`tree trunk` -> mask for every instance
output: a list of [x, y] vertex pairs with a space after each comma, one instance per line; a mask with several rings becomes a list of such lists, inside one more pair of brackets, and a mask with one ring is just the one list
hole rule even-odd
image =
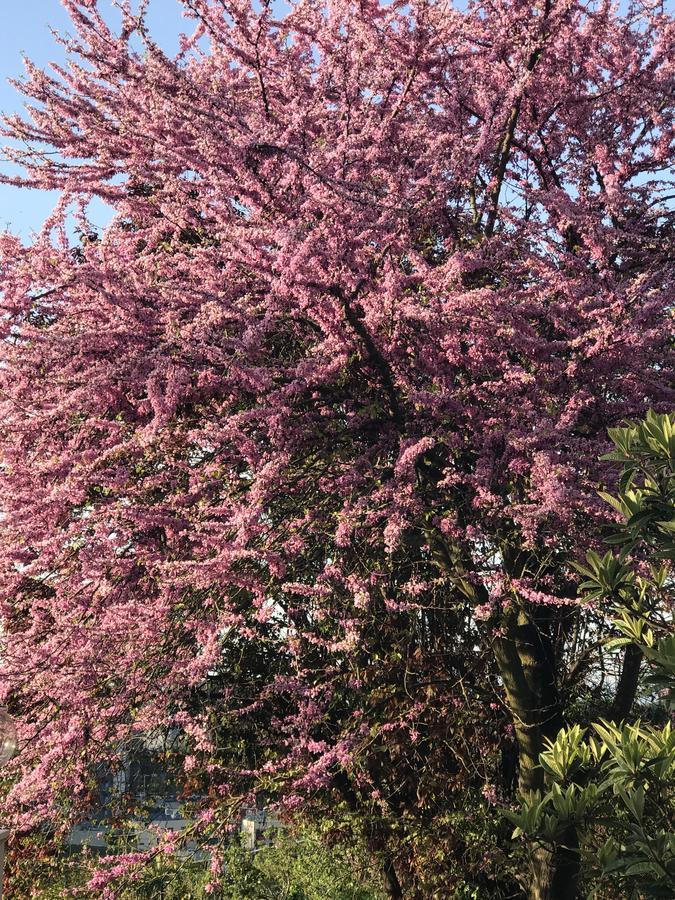
[[[545, 748], [545, 738], [553, 739], [564, 724], [555, 681], [555, 662], [549, 640], [522, 610], [509, 616], [499, 636], [493, 641], [493, 647], [514, 721], [514, 726], [519, 752], [519, 793], [524, 797], [545, 789], [544, 772], [539, 763], [539, 755]], [[552, 849], [539, 846], [532, 850], [531, 875], [527, 888], [527, 896], [532, 900], [575, 900], [579, 896], [578, 885], [580, 862], [578, 836], [574, 826], [570, 826], [559, 845]]]
[[391, 857], [387, 853], [383, 863], [383, 873], [386, 893], [390, 900], [403, 900], [403, 892]]
[[[371, 834], [370, 849], [378, 854], [382, 861], [382, 873], [386, 895], [390, 900], [403, 900], [404, 896], [392, 856], [387, 849], [387, 839], [382, 829], [375, 829], [375, 834]], [[351, 783], [348, 776], [344, 770], [338, 768], [333, 777], [333, 783], [351, 810], [357, 812], [361, 807], [358, 796]]]
[[639, 675], [642, 658], [642, 653], [638, 646], [631, 644], [625, 648], [622, 670], [611, 712], [611, 718], [617, 722], [624, 720], [629, 716], [636, 694], [639, 681]]
[[580, 862], [578, 836], [575, 828], [571, 826], [564, 835], [561, 843], [554, 850], [541, 846], [534, 848], [531, 858], [532, 879], [528, 889], [528, 900], [576, 900], [579, 896], [578, 883]]

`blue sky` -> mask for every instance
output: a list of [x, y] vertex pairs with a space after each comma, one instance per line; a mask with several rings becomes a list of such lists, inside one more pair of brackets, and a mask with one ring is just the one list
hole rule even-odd
[[[51, 61], [63, 61], [63, 50], [55, 41], [49, 27], [64, 33], [70, 29], [70, 21], [59, 0], [0, 0], [0, 110], [4, 113], [21, 111], [23, 99], [7, 81], [8, 78], [21, 76], [23, 72], [22, 53], [44, 68]], [[8, 228], [25, 239], [39, 227], [52, 210], [57, 200], [57, 193], [14, 188], [0, 183], [0, 229]], [[190, 31], [190, 23], [181, 17], [181, 8], [177, 0], [150, 0], [148, 20], [151, 32], [156, 41], [169, 53], [177, 51], [180, 31]], [[103, 224], [107, 215], [102, 206], [93, 211], [95, 219]], [[113, 0], [102, 0], [101, 8], [113, 10]], [[8, 168], [0, 163], [5, 172]]]

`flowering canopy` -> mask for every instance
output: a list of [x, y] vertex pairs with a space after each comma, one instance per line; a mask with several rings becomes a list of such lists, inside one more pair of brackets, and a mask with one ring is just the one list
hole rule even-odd
[[[350, 767], [373, 729], [415, 728], [430, 712], [422, 674], [446, 680], [488, 644], [507, 601], [557, 612], [574, 599], [550, 575], [550, 560], [593, 531], [606, 512], [595, 498], [605, 430], [626, 417], [671, 404], [668, 311], [673, 299], [672, 218], [665, 173], [672, 154], [673, 21], [640, 2], [621, 14], [608, 2], [577, 0], [492, 0], [455, 8], [446, 2], [300, 1], [286, 11], [241, 0], [181, 0], [194, 30], [172, 60], [154, 43], [128, 0], [117, 32], [106, 23], [95, 0], [63, 0], [75, 27], [68, 65], [46, 73], [27, 63], [28, 119], [9, 118], [5, 127], [27, 186], [62, 190], [63, 202], [28, 248], [7, 233], [0, 238], [4, 344], [0, 372], [3, 696], [20, 714], [24, 746], [11, 799], [18, 823], [28, 825], [60, 808], [75, 816], [91, 795], [92, 761], [111, 760], [129, 737], [174, 725], [185, 737], [184, 769], [206, 772], [211, 807], [244, 775], [271, 778], [291, 805]], [[86, 221], [86, 203], [94, 196], [111, 205], [115, 217], [99, 237]], [[225, 732], [258, 737], [259, 751], [237, 768]], [[387, 692], [414, 671], [406, 707], [388, 719]], [[65, 227], [69, 207], [80, 217], [81, 241], [73, 247]]]

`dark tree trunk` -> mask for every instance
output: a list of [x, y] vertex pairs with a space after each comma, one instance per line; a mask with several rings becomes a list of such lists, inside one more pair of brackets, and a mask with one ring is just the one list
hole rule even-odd
[[576, 900], [580, 897], [578, 885], [580, 861], [577, 829], [572, 826], [568, 829], [559, 845], [553, 850], [543, 847], [536, 847], [532, 854], [532, 878], [528, 892], [529, 900]]
[[642, 651], [636, 646], [632, 644], [625, 648], [622, 670], [611, 712], [611, 718], [618, 722], [629, 716], [636, 695], [639, 679], [639, 675], [642, 658]]
[[[379, 828], [376, 833], [371, 836], [371, 849], [380, 855], [382, 862], [382, 873], [386, 894], [390, 900], [403, 900], [404, 895], [395, 867], [393, 856], [388, 852], [386, 836]], [[338, 768], [333, 777], [333, 783], [351, 810], [356, 812], [360, 807], [359, 799], [345, 771]]]
[[[519, 768], [518, 791], [524, 798], [537, 791], [544, 792], [544, 773], [539, 763], [539, 756], [545, 748], [545, 738], [553, 739], [564, 723], [556, 686], [554, 658], [550, 642], [544, 632], [522, 611], [510, 614], [504, 622], [501, 635], [494, 640], [493, 647], [514, 721], [515, 734], [518, 742]], [[556, 848], [535, 847], [532, 854], [532, 867], [526, 895], [532, 900], [575, 900], [579, 897], [578, 886], [580, 863], [578, 836], [572, 825]]]
[[386, 893], [390, 900], [403, 900], [403, 892], [392, 860], [390, 856], [386, 854], [383, 864], [383, 873]]

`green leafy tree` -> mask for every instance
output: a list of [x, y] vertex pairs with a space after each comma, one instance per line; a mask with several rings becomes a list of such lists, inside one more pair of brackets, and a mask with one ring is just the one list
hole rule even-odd
[[[581, 586], [586, 602], [607, 607], [612, 632], [604, 640], [606, 649], [624, 653], [611, 720], [563, 729], [539, 757], [549, 789], [524, 798], [520, 811], [508, 814], [516, 826], [514, 836], [525, 834], [537, 845], [582, 856], [589, 895], [604, 896], [614, 888], [623, 896], [668, 897], [675, 895], [675, 834], [672, 827], [675, 791], [675, 734], [655, 699], [655, 693], [671, 713], [675, 691], [675, 636], [672, 623], [673, 562], [675, 558], [675, 416], [648, 414], [644, 422], [609, 431], [616, 449], [604, 458], [623, 465], [617, 495], [601, 494], [621, 517], [621, 524], [606, 539], [614, 548], [603, 555], [589, 551], [585, 565], [576, 567], [585, 579]], [[565, 846], [565, 839], [572, 829], [580, 838], [579, 846]]]

